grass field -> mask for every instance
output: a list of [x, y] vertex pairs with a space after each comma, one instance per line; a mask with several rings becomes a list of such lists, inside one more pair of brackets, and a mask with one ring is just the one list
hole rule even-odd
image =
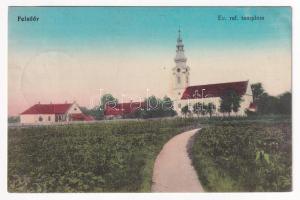
[[123, 121], [94, 124], [38, 127], [9, 129], [8, 136], [8, 192], [116, 192], [129, 192], [150, 191], [153, 165], [155, 159], [164, 144], [173, 136], [195, 125], [195, 120], [175, 119], [177, 120], [164, 120], [121, 122]]
[[260, 119], [260, 121], [250, 122], [252, 121], [242, 121], [236, 122], [232, 121], [227, 123], [211, 125], [201, 130], [197, 135], [192, 150], [193, 165], [198, 173], [199, 178], [206, 191], [219, 192], [242, 191], [291, 191], [292, 171], [291, 124], [290, 119], [270, 119]]
[[[259, 118], [227, 118], [175, 119], [128, 121], [114, 121], [91, 124], [76, 124], [60, 126], [52, 126], [19, 128], [9, 128], [8, 135], [8, 192], [150, 192], [154, 160], [164, 144], [173, 136], [186, 130], [201, 126], [205, 127], [197, 136], [193, 149], [193, 159], [200, 176], [201, 181], [207, 191], [289, 191], [291, 186], [291, 132], [290, 121], [285, 117], [274, 116]], [[277, 148], [269, 147], [272, 141], [279, 143]], [[265, 151], [262, 158], [256, 158], [259, 151]], [[254, 170], [256, 176], [251, 176]], [[276, 176], [276, 180], [271, 179]]]

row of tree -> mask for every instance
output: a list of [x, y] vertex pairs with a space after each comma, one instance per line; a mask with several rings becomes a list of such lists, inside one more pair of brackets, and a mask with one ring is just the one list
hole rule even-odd
[[[256, 107], [256, 112], [248, 110], [245, 112], [249, 115], [283, 114], [291, 114], [292, 108], [291, 104], [292, 96], [290, 92], [286, 92], [278, 96], [272, 96], [267, 93], [263, 88], [261, 83], [256, 83], [251, 85], [251, 88], [253, 96], [253, 102]], [[208, 115], [211, 117], [216, 110], [222, 113], [227, 113], [230, 117], [231, 113], [237, 113], [240, 108], [242, 100], [242, 96], [238, 95], [234, 90], [227, 90], [220, 98], [220, 106], [218, 109], [215, 104], [211, 103], [206, 104], [198, 102], [194, 104], [192, 109], [189, 108], [188, 105], [183, 106], [181, 110], [182, 114], [186, 116], [193, 113], [199, 117], [200, 116]], [[173, 103], [171, 99], [166, 96], [162, 99], [158, 98], [154, 96], [150, 96], [144, 100], [144, 106], [132, 113], [121, 116], [124, 118], [155, 118], [173, 116], [177, 114], [173, 108]], [[86, 114], [93, 116], [96, 120], [100, 120], [104, 118], [104, 111], [107, 105], [113, 107], [117, 105], [119, 101], [114, 96], [110, 94], [106, 94], [101, 97], [101, 103], [90, 110], [82, 106], [81, 110]]]
[[272, 96], [267, 93], [264, 89], [261, 83], [251, 84], [251, 86], [253, 96], [253, 101], [257, 108], [255, 113], [248, 112], [251, 114], [264, 115], [269, 114], [291, 114], [292, 110], [292, 96], [291, 92], [286, 92], [280, 95], [276, 96]]
[[[143, 101], [142, 107], [137, 109], [133, 112], [125, 115], [125, 114], [121, 116], [124, 118], [152, 118], [167, 117], [174, 116], [177, 114], [175, 110], [174, 112], [173, 106], [173, 102], [170, 98], [166, 96], [162, 99], [158, 98], [154, 96], [150, 96]], [[101, 97], [101, 103], [97, 106], [91, 109], [88, 109], [84, 107], [81, 107], [82, 112], [88, 115], [94, 116], [93, 117], [97, 120], [105, 119], [104, 118], [104, 112], [106, 107], [109, 106], [113, 108], [116, 107], [119, 102], [117, 98], [113, 97], [114, 96], [110, 94], [106, 94]]]
[[182, 113], [185, 117], [192, 114], [193, 112], [198, 117], [202, 115], [203, 116], [207, 115], [207, 114], [211, 117], [216, 110], [216, 108], [215, 104], [211, 103], [209, 103], [207, 104], [198, 102], [193, 105], [192, 112], [189, 108], [188, 105], [183, 106], [181, 110]]

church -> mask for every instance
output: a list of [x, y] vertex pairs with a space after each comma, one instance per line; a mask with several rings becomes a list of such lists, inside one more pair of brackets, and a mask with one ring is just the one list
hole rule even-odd
[[221, 116], [224, 114], [220, 112], [221, 95], [222, 96], [230, 90], [236, 92], [242, 99], [239, 110], [235, 114], [239, 116], [245, 115], [245, 111], [248, 110], [255, 111], [255, 106], [252, 102], [252, 91], [248, 80], [245, 81], [231, 82], [190, 86], [190, 68], [187, 64], [187, 59], [184, 53], [184, 46], [180, 30], [179, 31], [177, 40], [176, 51], [176, 55], [174, 59], [175, 65], [172, 69], [172, 92], [171, 96], [174, 104], [174, 109], [180, 117], [183, 115], [181, 111], [184, 106], [188, 106], [189, 110], [192, 114], [194, 104], [199, 103], [209, 105], [207, 104], [212, 103], [216, 106], [213, 111], [213, 116]]

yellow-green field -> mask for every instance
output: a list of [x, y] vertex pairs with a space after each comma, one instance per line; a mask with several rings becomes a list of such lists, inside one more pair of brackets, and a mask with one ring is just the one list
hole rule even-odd
[[[205, 127], [197, 136], [193, 147], [192, 156], [195, 166], [198, 171], [201, 182], [207, 191], [287, 191], [291, 189], [291, 127], [290, 120], [286, 118], [244, 118], [184, 119], [176, 118], [172, 119], [124, 121], [111, 121], [106, 123], [84, 124], [76, 124], [60, 126], [25, 127], [9, 128], [8, 135], [8, 192], [150, 192], [153, 164], [156, 157], [166, 142], [173, 136], [186, 130], [198, 127]], [[279, 145], [270, 150], [270, 144], [273, 140]], [[264, 151], [263, 157], [256, 158], [259, 151]]]

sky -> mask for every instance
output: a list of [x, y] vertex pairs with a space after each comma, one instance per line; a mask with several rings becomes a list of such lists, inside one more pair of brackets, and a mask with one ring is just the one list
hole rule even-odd
[[[91, 107], [99, 102], [99, 96], [105, 93], [111, 93], [121, 101], [138, 100], [153, 94], [159, 97], [170, 94], [172, 77], [171, 70], [175, 65], [174, 61], [175, 49], [179, 26], [181, 30], [187, 62], [190, 67], [190, 81], [192, 85], [248, 80], [250, 83], [261, 82], [268, 93], [272, 95], [278, 95], [286, 91], [291, 91], [291, 7], [286, 7], [9, 7], [8, 32], [8, 107], [9, 115], [16, 115], [37, 102], [46, 103], [59, 103], [76, 101], [79, 105]], [[18, 22], [19, 17], [33, 16], [40, 17], [38, 22]], [[265, 20], [241, 20], [240, 16], [263, 16]], [[240, 20], [228, 20], [232, 16], [237, 16]], [[218, 16], [224, 16], [227, 20], [218, 20]]]

